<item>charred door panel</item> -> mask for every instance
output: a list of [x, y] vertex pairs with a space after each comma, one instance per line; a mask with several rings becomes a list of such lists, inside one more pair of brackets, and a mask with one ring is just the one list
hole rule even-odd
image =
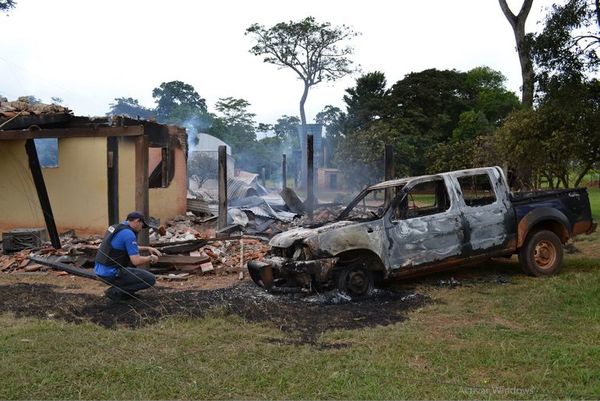
[[442, 176], [424, 181], [415, 183], [391, 210], [391, 215], [386, 224], [386, 250], [387, 264], [391, 270], [408, 269], [453, 257], [460, 256], [464, 237], [463, 225], [459, 210], [456, 206], [456, 200], [453, 192], [449, 192]]
[[491, 171], [475, 174], [460, 174], [455, 177], [457, 181], [459, 191], [462, 195], [462, 204], [465, 233], [467, 237], [466, 242], [465, 256], [476, 255], [499, 249], [508, 248], [510, 240], [514, 238], [514, 212], [506, 191], [504, 183], [498, 171], [492, 170]]

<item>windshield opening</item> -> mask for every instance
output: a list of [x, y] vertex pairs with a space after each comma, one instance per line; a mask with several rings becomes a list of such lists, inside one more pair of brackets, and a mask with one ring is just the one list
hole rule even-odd
[[401, 186], [370, 190], [366, 190], [360, 193], [339, 216], [338, 219], [361, 220], [372, 220], [382, 218], [389, 206], [385, 201], [385, 192], [389, 191], [389, 202], [400, 192], [404, 185]]

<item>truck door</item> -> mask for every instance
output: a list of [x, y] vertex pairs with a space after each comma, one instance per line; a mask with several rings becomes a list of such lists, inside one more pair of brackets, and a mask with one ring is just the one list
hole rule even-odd
[[388, 212], [389, 216], [385, 219], [386, 229], [387, 264], [392, 270], [413, 268], [460, 255], [464, 236], [460, 212], [456, 204], [456, 198], [449, 195], [446, 183], [443, 177], [434, 177], [419, 182], [407, 189], [406, 194], [397, 199]]
[[457, 181], [459, 192], [463, 196], [459, 196], [463, 213], [465, 233], [465, 256], [480, 255], [496, 250], [507, 249], [509, 240], [513, 237], [514, 213], [509, 200], [506, 185], [497, 170], [489, 170], [484, 172], [461, 173], [454, 176]]

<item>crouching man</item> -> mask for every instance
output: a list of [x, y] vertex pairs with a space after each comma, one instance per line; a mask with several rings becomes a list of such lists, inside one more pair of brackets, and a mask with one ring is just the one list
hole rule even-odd
[[[124, 222], [109, 227], [98, 251], [95, 261], [95, 274], [104, 281], [112, 285], [105, 293], [107, 297], [114, 301], [131, 298], [135, 292], [153, 286], [156, 280], [153, 274], [145, 270], [131, 267], [156, 263], [161, 254], [156, 248], [145, 246], [137, 246], [137, 234], [144, 228], [149, 227], [142, 213], [138, 212], [130, 212]], [[143, 256], [139, 255], [139, 250], [151, 252], [149, 256]]]

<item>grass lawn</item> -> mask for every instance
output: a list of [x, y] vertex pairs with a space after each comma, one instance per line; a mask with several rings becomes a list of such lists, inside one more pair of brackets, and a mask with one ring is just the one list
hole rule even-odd
[[[385, 326], [323, 332], [316, 345], [294, 342], [294, 333], [284, 332], [268, 323], [249, 323], [216, 307], [214, 312], [201, 319], [172, 318], [138, 329], [121, 328], [109, 329], [90, 323], [73, 324], [52, 318], [18, 318], [8, 313], [0, 315], [0, 399], [406, 399], [498, 399], [599, 398], [600, 388], [600, 233], [576, 241], [581, 253], [567, 256], [562, 274], [547, 279], [533, 278], [520, 274], [516, 260], [489, 263], [398, 285], [410, 285], [431, 299], [426, 305], [409, 313], [406, 321]], [[600, 190], [590, 190], [595, 219], [600, 220]], [[455, 288], [435, 284], [454, 276], [463, 284]], [[504, 277], [508, 283], [496, 282], [495, 277]]]

